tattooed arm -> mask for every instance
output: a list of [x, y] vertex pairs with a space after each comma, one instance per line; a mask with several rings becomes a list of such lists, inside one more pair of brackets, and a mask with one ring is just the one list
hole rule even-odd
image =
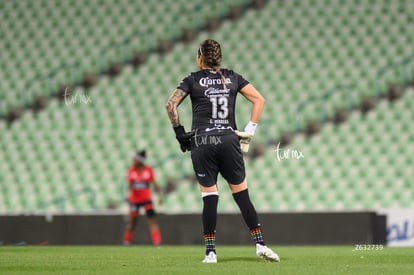
[[171, 123], [173, 127], [177, 127], [180, 126], [179, 117], [178, 111], [177, 108], [181, 103], [187, 95], [184, 91], [180, 89], [176, 89], [171, 95], [166, 105], [166, 109]]
[[190, 151], [190, 144], [191, 138], [193, 134], [192, 132], [186, 134], [184, 127], [180, 125], [179, 116], [177, 108], [187, 95], [183, 90], [177, 88], [172, 94], [169, 99], [166, 105], [166, 109], [173, 128], [176, 135], [176, 138], [180, 144], [181, 151], [183, 152]]

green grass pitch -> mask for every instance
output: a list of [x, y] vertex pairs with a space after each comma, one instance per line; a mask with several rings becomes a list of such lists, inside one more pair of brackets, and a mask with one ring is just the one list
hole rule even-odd
[[386, 247], [382, 250], [355, 251], [353, 246], [272, 246], [281, 257], [281, 263], [270, 263], [256, 257], [254, 246], [217, 246], [218, 264], [202, 264], [204, 250], [203, 246], [164, 246], [158, 247], [146, 246], [3, 246], [0, 249], [0, 274], [181, 274], [221, 274], [347, 274], [414, 274], [414, 248], [392, 248]]

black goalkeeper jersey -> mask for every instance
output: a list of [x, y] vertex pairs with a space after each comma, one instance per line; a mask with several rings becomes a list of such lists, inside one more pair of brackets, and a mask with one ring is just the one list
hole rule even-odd
[[226, 89], [224, 89], [221, 76], [217, 72], [206, 69], [192, 73], [183, 79], [177, 88], [178, 88], [189, 94], [192, 102], [192, 129], [204, 134], [212, 133], [216, 134], [229, 132], [237, 129], [235, 119], [235, 107], [237, 95], [240, 90], [249, 83], [242, 76], [231, 70], [220, 69], [226, 81]]

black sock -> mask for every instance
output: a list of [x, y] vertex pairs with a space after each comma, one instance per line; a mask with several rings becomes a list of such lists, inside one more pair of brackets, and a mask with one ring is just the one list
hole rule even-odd
[[255, 242], [265, 246], [261, 232], [261, 228], [259, 222], [257, 213], [251, 201], [249, 196], [248, 189], [233, 194], [234, 199], [238, 206], [240, 210], [245, 222], [248, 227]]
[[204, 235], [204, 240], [206, 248], [206, 256], [212, 251], [216, 254], [215, 247], [216, 226], [217, 220], [217, 211], [218, 199], [218, 195], [208, 195], [203, 198], [203, 210], [202, 215]]

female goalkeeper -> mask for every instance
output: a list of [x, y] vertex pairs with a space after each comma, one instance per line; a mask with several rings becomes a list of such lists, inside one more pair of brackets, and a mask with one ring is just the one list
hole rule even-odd
[[[206, 254], [203, 263], [216, 263], [217, 259], [215, 247], [218, 195], [217, 178], [219, 172], [228, 183], [234, 199], [240, 209], [241, 213], [255, 243], [257, 256], [273, 261], [280, 262], [279, 256], [265, 245], [257, 213], [249, 197], [242, 151], [247, 152], [251, 140], [254, 134], [265, 104], [265, 100], [259, 92], [246, 80], [242, 76], [231, 70], [220, 68], [222, 57], [221, 48], [218, 42], [208, 39], [201, 43], [197, 55], [197, 64], [200, 70], [192, 73], [184, 78], [172, 94], [166, 105], [166, 109], [182, 151], [190, 151], [194, 170], [199, 183], [203, 204], [202, 216]], [[250, 120], [243, 131], [237, 131], [235, 120], [235, 107], [236, 97], [239, 92], [252, 103]], [[192, 129], [191, 133], [186, 133], [180, 122], [177, 108], [187, 95], [191, 97], [192, 107]]]

